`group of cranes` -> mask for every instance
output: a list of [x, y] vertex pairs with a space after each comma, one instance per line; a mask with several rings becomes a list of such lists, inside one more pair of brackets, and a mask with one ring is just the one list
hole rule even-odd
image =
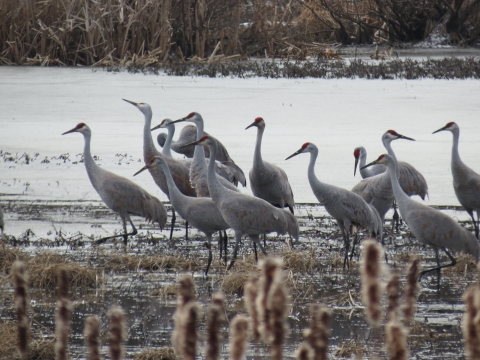
[[[259, 240], [259, 236], [272, 232], [288, 235], [298, 241], [299, 226], [294, 214], [294, 196], [286, 174], [280, 167], [263, 160], [261, 150], [265, 121], [260, 116], [246, 128], [257, 127], [257, 136], [253, 159], [253, 166], [249, 174], [253, 196], [241, 193], [235, 184], [247, 185], [242, 171], [232, 160], [224, 146], [215, 138], [204, 132], [204, 121], [201, 115], [195, 112], [177, 120], [164, 119], [158, 126], [152, 128], [152, 110], [148, 104], [135, 102], [123, 99], [144, 113], [143, 148], [144, 166], [137, 174], [148, 169], [155, 182], [172, 202], [172, 228], [169, 235], [172, 240], [176, 210], [185, 221], [206, 235], [209, 254], [206, 275], [212, 262], [212, 251], [211, 240], [214, 232], [220, 232], [219, 251], [224, 247], [226, 260], [227, 240], [225, 230], [232, 229], [235, 234], [235, 248], [229, 268], [234, 264], [242, 236], [247, 235], [266, 255], [266, 251]], [[344, 268], [347, 264], [350, 247], [350, 234], [362, 229], [383, 242], [383, 225], [386, 213], [395, 201], [405, 222], [419, 241], [434, 248], [438, 266], [423, 272], [437, 270], [439, 280], [441, 268], [452, 265], [456, 262], [447, 249], [469, 253], [478, 261], [480, 253], [478, 240], [444, 213], [410, 199], [414, 195], [419, 195], [423, 200], [428, 194], [428, 187], [424, 177], [411, 165], [397, 159], [390, 143], [398, 139], [415, 140], [388, 129], [382, 136], [382, 142], [388, 153], [366, 165], [366, 149], [360, 146], [354, 150], [355, 161], [354, 176], [359, 162], [363, 180], [353, 187], [352, 191], [321, 182], [315, 174], [315, 164], [319, 151], [313, 143], [306, 143], [286, 160], [302, 153], [310, 153], [308, 179], [314, 195], [336, 221], [341, 230], [345, 245]], [[85, 141], [84, 155], [86, 170], [93, 186], [107, 206], [122, 217], [124, 231], [122, 235], [126, 245], [128, 236], [138, 233], [129, 215], [139, 215], [159, 224], [161, 230], [166, 225], [167, 213], [163, 204], [133, 182], [96, 166], [90, 152], [91, 131], [85, 123], [79, 123], [75, 128], [64, 133], [81, 132]], [[459, 201], [473, 219], [477, 239], [479, 230], [473, 212], [477, 212], [477, 222], [480, 209], [480, 176], [462, 162], [458, 152], [459, 126], [452, 122], [434, 132], [449, 131], [453, 133], [452, 166], [455, 192]], [[151, 133], [158, 128], [167, 128], [168, 134], [164, 138], [162, 154], [155, 147]], [[183, 136], [174, 144], [173, 139], [175, 124], [180, 122], [191, 122], [195, 125], [182, 132]], [[438, 255], [441, 248], [453, 262], [441, 267]], [[182, 160], [173, 158], [172, 149], [194, 157]], [[127, 219], [133, 229], [128, 234], [126, 227]], [[112, 236], [99, 240], [104, 241], [118, 236]], [[222, 230], [225, 235], [222, 242]]]

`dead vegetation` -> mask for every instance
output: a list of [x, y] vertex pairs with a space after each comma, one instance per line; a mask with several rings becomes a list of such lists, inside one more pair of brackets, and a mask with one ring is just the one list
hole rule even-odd
[[352, 355], [360, 355], [364, 353], [365, 349], [365, 344], [359, 341], [349, 341], [349, 342], [338, 344], [335, 352], [335, 356], [341, 357], [344, 358], [351, 358]]
[[174, 349], [171, 347], [162, 347], [164, 348], [152, 349], [146, 349], [142, 351], [135, 354], [134, 355], [133, 359], [136, 360], [177, 360], [177, 357], [175, 356]]
[[107, 255], [107, 261], [105, 265], [105, 270], [121, 271], [144, 270], [152, 271], [169, 269], [173, 270], [188, 271], [192, 271], [200, 269], [203, 266], [205, 266], [205, 261], [203, 261], [197, 257], [186, 258], [170, 256], [142, 256], [123, 254], [114, 254], [110, 255]]

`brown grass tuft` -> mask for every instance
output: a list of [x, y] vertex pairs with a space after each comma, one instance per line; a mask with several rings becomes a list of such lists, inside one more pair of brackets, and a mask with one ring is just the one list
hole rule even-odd
[[85, 323], [85, 334], [87, 349], [87, 360], [100, 360], [99, 349], [99, 319], [97, 315], [91, 316], [86, 318]]
[[398, 311], [399, 311], [400, 287], [400, 276], [397, 272], [391, 275], [389, 280], [386, 286], [387, 300], [387, 312], [386, 316], [388, 321], [394, 320], [398, 320], [399, 315]]
[[382, 260], [383, 258], [383, 250], [376, 240], [366, 240], [364, 242], [363, 259], [361, 267], [362, 281], [362, 295], [363, 301], [366, 307], [367, 319], [370, 324], [375, 327], [379, 327], [381, 323], [382, 312], [381, 307], [381, 298], [382, 284], [380, 278], [383, 272]]
[[215, 293], [207, 311], [207, 334], [205, 350], [205, 356], [206, 360], [215, 360], [219, 359], [220, 355], [222, 339], [221, 334], [221, 329], [225, 322], [226, 321], [224, 305], [224, 295], [221, 293]]
[[356, 355], [363, 354], [365, 350], [365, 344], [353, 340], [346, 343], [342, 343], [337, 345], [337, 348], [335, 352], [335, 356], [347, 358], [351, 358], [352, 355]]
[[420, 269], [420, 260], [417, 258], [413, 258], [410, 262], [407, 268], [406, 280], [405, 289], [405, 303], [403, 311], [404, 315], [404, 319], [406, 323], [410, 323], [415, 313], [416, 301], [416, 293], [418, 286], [418, 280]]
[[407, 332], [405, 328], [401, 322], [397, 319], [391, 321], [387, 323], [386, 328], [386, 337], [387, 351], [389, 355], [389, 360], [404, 360], [408, 359], [409, 355], [406, 342], [407, 338]]
[[238, 315], [231, 321], [230, 334], [231, 337], [230, 342], [230, 360], [241, 360], [246, 350], [248, 342], [248, 332], [249, 322], [247, 317]]
[[14, 322], [0, 320], [0, 359], [11, 360], [31, 359], [40, 360], [51, 360], [55, 358], [54, 344], [54, 340], [46, 340], [43, 334], [34, 330], [31, 331], [28, 343], [29, 344], [26, 357], [22, 358], [18, 350], [18, 331], [17, 324]]
[[252, 273], [260, 274], [258, 268], [252, 261], [252, 263], [240, 260], [236, 260], [234, 268], [224, 277], [221, 285], [221, 289], [224, 293], [229, 294], [235, 294], [240, 295], [244, 293], [244, 287], [247, 281], [252, 277]]
[[203, 268], [204, 264], [198, 257], [187, 258], [168, 256], [148, 256], [128, 255], [110, 254], [107, 259], [106, 270], [122, 271], [145, 270], [152, 271], [168, 269], [173, 269], [181, 271], [192, 271]]
[[18, 335], [18, 348], [22, 358], [26, 358], [28, 351], [29, 325], [27, 313], [27, 294], [25, 268], [23, 262], [19, 261], [15, 261], [12, 266], [12, 272], [14, 279], [14, 295], [16, 306], [16, 312]]
[[126, 332], [125, 329], [125, 316], [124, 312], [122, 308], [118, 306], [113, 306], [109, 312], [110, 331], [109, 344], [109, 351], [111, 360], [119, 360], [123, 358], [123, 346], [122, 344], [125, 339]]
[[177, 360], [177, 357], [175, 356], [174, 349], [170, 347], [162, 347], [164, 348], [154, 349], [147, 349], [135, 354], [134, 355], [133, 360]]
[[311, 320], [309, 329], [305, 331], [305, 337], [307, 342], [314, 352], [314, 360], [327, 360], [328, 344], [330, 333], [330, 323], [331, 313], [329, 309], [323, 306], [317, 304], [311, 305], [310, 312]]

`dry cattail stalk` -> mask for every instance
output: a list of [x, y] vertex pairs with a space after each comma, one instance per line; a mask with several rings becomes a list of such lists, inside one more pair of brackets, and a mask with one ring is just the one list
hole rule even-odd
[[465, 341], [466, 350], [466, 354], [469, 359], [480, 359], [480, 332], [475, 320], [479, 317], [479, 313], [477, 305], [478, 299], [480, 296], [480, 292], [479, 287], [474, 285], [467, 289], [464, 295], [464, 301], [466, 306], [463, 321], [463, 326], [462, 328]]
[[249, 322], [247, 317], [238, 315], [231, 321], [230, 334], [230, 360], [241, 360], [244, 354], [247, 347], [248, 341], [248, 324]]
[[405, 289], [405, 295], [404, 318], [407, 324], [411, 321], [413, 317], [415, 312], [416, 300], [416, 292], [418, 285], [418, 281], [420, 265], [420, 260], [417, 258], [413, 258], [410, 262], [407, 268], [406, 282]]
[[68, 288], [69, 280], [68, 273], [65, 268], [60, 268], [58, 276], [58, 297], [56, 317], [55, 328], [56, 326], [56, 337], [55, 348], [56, 360], [66, 360], [68, 357], [68, 338], [70, 330], [70, 309], [68, 295]]
[[405, 328], [402, 323], [398, 320], [393, 320], [388, 322], [386, 326], [386, 333], [387, 351], [389, 355], [389, 360], [404, 360], [408, 359], [409, 355], [406, 342], [407, 336], [407, 332]]
[[251, 323], [252, 327], [251, 331], [253, 338], [254, 343], [258, 343], [260, 339], [259, 324], [259, 316], [256, 305], [256, 301], [259, 290], [259, 279], [256, 277], [252, 277], [246, 284], [244, 289], [244, 293], [245, 305], [248, 312], [251, 318]]
[[329, 335], [330, 337], [330, 320], [331, 314], [328, 308], [317, 304], [313, 304], [310, 309], [311, 320], [309, 329], [305, 331], [304, 335], [307, 342], [314, 352], [313, 360], [326, 360], [327, 358]]
[[314, 351], [310, 345], [308, 343], [304, 342], [305, 343], [300, 344], [295, 353], [295, 358], [298, 360], [313, 360], [314, 358]]
[[184, 333], [183, 337], [182, 352], [184, 360], [195, 360], [196, 356], [198, 334], [197, 336], [197, 325], [199, 314], [199, 308], [196, 302], [192, 301], [186, 304], [182, 312], [183, 316], [182, 320]]
[[380, 278], [382, 274], [383, 268], [381, 261], [383, 257], [383, 248], [374, 240], [368, 240], [364, 242], [363, 260], [361, 268], [362, 278], [362, 295], [366, 308], [368, 322], [375, 327], [379, 327], [381, 323], [381, 296], [382, 286]]
[[87, 360], [100, 360], [99, 349], [99, 319], [97, 315], [86, 318], [85, 323], [85, 332], [84, 332], [86, 340], [87, 348]]
[[286, 326], [286, 322], [288, 314], [288, 295], [284, 284], [285, 284], [283, 273], [280, 266], [279, 266], [274, 274], [274, 280], [267, 297], [267, 306], [270, 316], [269, 320], [270, 322], [270, 329], [272, 337], [270, 351], [272, 360], [283, 360], [283, 345], [287, 331]]
[[397, 272], [391, 275], [389, 280], [386, 286], [387, 300], [387, 321], [398, 320], [399, 313], [398, 312], [399, 308], [400, 288], [400, 276]]
[[18, 345], [20, 354], [22, 359], [26, 359], [28, 352], [29, 326], [27, 311], [27, 291], [25, 275], [25, 268], [23, 262], [19, 261], [15, 261], [12, 265], [12, 270], [14, 282], [14, 295], [16, 307], [18, 334]]
[[270, 326], [270, 311], [267, 306], [267, 300], [275, 275], [282, 262], [278, 259], [268, 257], [259, 264], [261, 271], [261, 275], [259, 283], [259, 291], [256, 302], [256, 306], [260, 321], [259, 329], [263, 340], [266, 343], [270, 343], [272, 332]]
[[185, 343], [184, 335], [185, 337], [184, 321], [185, 317], [183, 313], [185, 306], [189, 303], [194, 301], [195, 297], [195, 288], [192, 276], [186, 275], [180, 275], [179, 282], [180, 286], [177, 297], [177, 309], [174, 316], [174, 324], [175, 328], [172, 334], [172, 343], [177, 357], [183, 357], [184, 342]]
[[109, 342], [109, 351], [111, 360], [119, 360], [123, 358], [123, 348], [122, 343], [125, 338], [125, 316], [124, 312], [121, 307], [117, 306], [113, 306], [109, 312], [110, 333]]
[[206, 360], [215, 360], [219, 359], [220, 355], [221, 345], [222, 341], [221, 334], [221, 328], [224, 324], [226, 320], [224, 306], [224, 295], [221, 293], [215, 293], [213, 296], [212, 303], [209, 307], [207, 311], [207, 335], [205, 351], [206, 355]]

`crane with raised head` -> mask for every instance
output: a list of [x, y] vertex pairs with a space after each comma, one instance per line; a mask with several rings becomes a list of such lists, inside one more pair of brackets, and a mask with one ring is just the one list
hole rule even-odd
[[[212, 246], [211, 241], [213, 233], [218, 231], [221, 237], [221, 231], [229, 228], [229, 226], [225, 221], [220, 212], [213, 202], [211, 198], [199, 197], [191, 197], [183, 195], [176, 186], [167, 164], [163, 158], [158, 156], [153, 158], [149, 163], [136, 173], [134, 176], [147, 169], [159, 166], [165, 174], [169, 191], [171, 203], [180, 216], [187, 221], [189, 224], [205, 234], [207, 238], [207, 247], [209, 251], [208, 261], [205, 273], [207, 276], [212, 260]], [[225, 250], [225, 262], [227, 261]], [[223, 239], [220, 239], [220, 244]]]
[[[190, 168], [190, 180], [195, 189], [197, 196], [204, 197], [210, 197], [207, 176], [207, 165], [203, 146], [195, 146], [193, 161]], [[182, 122], [191, 122], [195, 124], [197, 128], [197, 141], [204, 136], [204, 121], [201, 115], [195, 111], [185, 117], [174, 121], [173, 123]], [[239, 167], [232, 163], [236, 168], [235, 176], [236, 182], [240, 182], [245, 188], [246, 184], [246, 180], [243, 172]], [[239, 192], [239, 190], [231, 183], [217, 174], [219, 182], [225, 187], [233, 191]], [[215, 167], [215, 162], [212, 162], [212, 166]], [[210, 142], [216, 141], [210, 138]], [[190, 145], [192, 144], [188, 144], [184, 146]]]
[[[137, 235], [137, 230], [132, 221], [130, 215], [142, 216], [153, 223], [157, 222], [162, 230], [166, 223], [167, 217], [167, 212], [163, 203], [136, 184], [130, 180], [115, 174], [100, 167], [96, 164], [91, 154], [90, 146], [91, 138], [91, 129], [84, 123], [80, 123], [75, 127], [61, 135], [77, 132], [84, 136], [84, 163], [90, 181], [102, 200], [110, 209], [119, 214], [122, 220], [124, 233], [122, 235], [107, 237], [96, 241], [99, 243], [116, 237], [123, 236], [126, 247], [129, 236]], [[132, 228], [132, 232], [127, 234], [127, 219]]]
[[[410, 198], [400, 185], [398, 174], [399, 170], [397, 160], [392, 156], [387, 154], [383, 154], [376, 160], [366, 166], [382, 164], [388, 166], [388, 173], [391, 179], [393, 191], [401, 214], [411, 231], [420, 242], [433, 248], [435, 252], [437, 267], [422, 271], [420, 277], [429, 272], [437, 270], [437, 288], [440, 289], [440, 272], [442, 268], [456, 265], [456, 259], [449, 253], [447, 249], [472, 255], [478, 264], [480, 253], [480, 247], [478, 241], [474, 235], [460, 225], [450, 217], [438, 210], [417, 202]], [[443, 250], [452, 262], [445, 265], [440, 265], [438, 250]]]
[[[480, 208], [480, 175], [474, 171], [461, 160], [458, 149], [460, 129], [458, 125], [454, 122], [449, 122], [443, 127], [432, 133], [434, 134], [443, 131], [449, 131], [453, 134], [453, 139], [451, 163], [451, 170], [453, 177], [453, 185], [456, 196], [461, 205], [463, 206], [472, 219], [475, 231], [475, 236], [479, 238], [479, 223], [478, 225]], [[475, 221], [474, 214], [474, 210], [477, 215], [477, 221]]]
[[315, 163], [318, 156], [318, 147], [312, 143], [307, 142], [296, 152], [286, 158], [286, 160], [303, 153], [310, 153], [310, 162], [308, 168], [308, 179], [313, 193], [326, 210], [337, 222], [342, 232], [345, 246], [344, 267], [348, 262], [348, 256], [350, 244], [349, 236], [353, 231], [353, 227], [357, 227], [365, 229], [372, 236], [382, 238], [382, 221], [377, 211], [373, 205], [367, 203], [358, 195], [348, 190], [332, 185], [321, 182], [315, 174]]
[[[152, 111], [150, 106], [145, 103], [138, 103], [124, 99], [123, 100], [133, 105], [144, 114], [143, 148], [144, 163], [147, 165], [154, 156], [163, 156], [155, 147], [152, 137], [151, 132]], [[174, 180], [179, 190], [185, 195], [195, 197], [196, 195], [195, 191], [192, 186], [189, 179], [189, 169], [180, 162], [172, 158], [165, 157], [165, 161], [166, 161], [172, 174]], [[167, 196], [169, 198], [168, 186], [162, 169], [157, 167], [152, 169], [148, 169], [154, 181]], [[175, 211], [172, 206], [172, 224], [170, 234], [170, 240], [172, 239], [175, 220]], [[186, 225], [186, 239], [188, 239], [188, 222]]]
[[[298, 222], [294, 215], [288, 211], [277, 208], [263, 200], [249, 195], [240, 193], [227, 188], [221, 183], [216, 175], [214, 168], [214, 163], [210, 162], [208, 168], [207, 176], [210, 195], [213, 201], [219, 210], [227, 224], [234, 230], [236, 243], [232, 260], [228, 268], [232, 267], [237, 257], [239, 244], [243, 235], [247, 235], [262, 251], [266, 255], [266, 251], [259, 241], [259, 235], [274, 232], [280, 235], [288, 234], [296, 240], [298, 240], [299, 234], [299, 227]], [[213, 157], [215, 157], [217, 150], [217, 144], [207, 136], [203, 136], [199, 139], [189, 145], [197, 145], [208, 146]]]
[[253, 162], [253, 166], [249, 173], [250, 184], [253, 195], [262, 199], [277, 207], [281, 208], [288, 207], [292, 214], [294, 213], [294, 196], [285, 171], [279, 167], [271, 163], [264, 161], [261, 153], [262, 139], [265, 128], [265, 120], [261, 117], [257, 117], [253, 123], [249, 125], [246, 129], [253, 127], [257, 127], [257, 135]]

